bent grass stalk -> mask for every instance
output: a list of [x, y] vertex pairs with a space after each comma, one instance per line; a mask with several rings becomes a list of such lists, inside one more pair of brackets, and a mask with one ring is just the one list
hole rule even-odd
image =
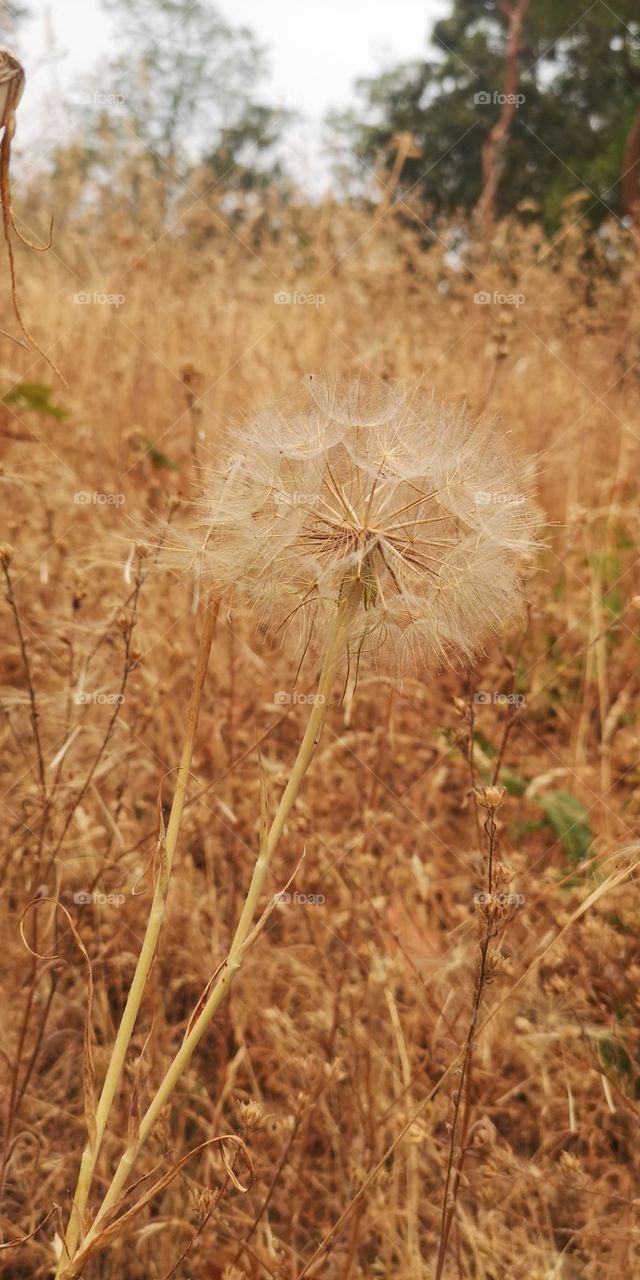
[[124, 1066], [125, 1058], [143, 997], [147, 980], [155, 955], [158, 937], [163, 921], [172, 865], [180, 829], [190, 771], [199, 710], [212, 642], [221, 600], [211, 598], [207, 605], [190, 699], [186, 730], [166, 836], [161, 846], [160, 865], [144, 939], [105, 1077], [95, 1116], [95, 1140], [88, 1142], [84, 1149], [70, 1217], [56, 1275], [60, 1277], [75, 1254], [82, 1231], [93, 1175], [112, 1104]]
[[[82, 1249], [77, 1256], [76, 1264], [81, 1267], [85, 1255], [95, 1252], [100, 1224], [119, 1199], [141, 1148], [149, 1135], [176, 1085], [187, 1068], [195, 1050], [231, 985], [234, 976], [241, 966], [255, 911], [262, 892], [267, 874], [288, 817], [294, 805], [316, 749], [344, 645], [348, 624], [354, 608], [358, 605], [358, 587], [354, 585], [342, 592], [333, 625], [328, 640], [316, 696], [292, 770], [264, 844], [257, 859], [249, 888], [224, 969], [201, 1012], [167, 1071], [139, 1126], [137, 1137], [128, 1146], [122, 1157]], [[73, 1276], [74, 1269], [61, 1269], [61, 1276]]]

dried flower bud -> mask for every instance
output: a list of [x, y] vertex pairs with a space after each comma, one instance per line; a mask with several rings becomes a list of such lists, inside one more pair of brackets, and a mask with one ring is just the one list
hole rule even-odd
[[497, 1135], [497, 1131], [496, 1127], [489, 1117], [485, 1115], [479, 1119], [470, 1131], [469, 1138], [474, 1146], [495, 1146]]
[[237, 1106], [241, 1127], [248, 1130], [258, 1127], [262, 1122], [264, 1117], [263, 1108], [260, 1102], [252, 1099], [248, 1102], [240, 1101]]
[[499, 890], [512, 882], [515, 874], [514, 869], [506, 863], [502, 861], [498, 861], [493, 868], [493, 883], [496, 890]]
[[118, 630], [124, 635], [128, 634], [135, 624], [135, 615], [131, 610], [123, 609], [118, 612], [115, 620], [115, 624]]
[[199, 1225], [202, 1225], [215, 1206], [215, 1198], [212, 1192], [206, 1188], [198, 1186], [194, 1184], [189, 1184], [189, 1197], [191, 1202], [193, 1214], [196, 1221]]
[[485, 966], [487, 977], [508, 976], [512, 970], [512, 963], [511, 959], [498, 949], [489, 949], [487, 953]]
[[480, 789], [474, 789], [474, 795], [479, 805], [488, 810], [496, 810], [502, 805], [505, 795], [505, 787], [488, 786]]
[[0, 562], [3, 567], [7, 568], [11, 562], [14, 550], [10, 544], [6, 543], [2, 543], [0, 546]]
[[24, 91], [25, 77], [24, 69], [14, 54], [9, 49], [2, 47], [0, 51], [0, 126], [4, 126], [8, 139], [13, 138], [16, 126], [15, 117], [15, 112]]
[[560, 1154], [559, 1158], [559, 1162], [562, 1172], [569, 1176], [580, 1176], [582, 1172], [581, 1164], [577, 1157], [563, 1149]]
[[491, 924], [504, 916], [505, 910], [503, 905], [499, 898], [492, 894], [488, 893], [479, 893], [475, 895], [475, 901], [480, 915], [487, 923]]

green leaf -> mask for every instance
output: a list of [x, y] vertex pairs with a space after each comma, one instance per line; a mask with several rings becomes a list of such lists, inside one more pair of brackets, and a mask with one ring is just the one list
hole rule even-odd
[[634, 540], [622, 529], [617, 531], [616, 536], [616, 545], [619, 550], [629, 550], [634, 549], [635, 545]]
[[619, 617], [624, 610], [625, 602], [622, 592], [617, 588], [613, 588], [602, 596], [602, 602], [606, 610], [614, 617]]
[[68, 416], [68, 411], [52, 402], [53, 389], [41, 384], [33, 383], [19, 383], [1, 397], [5, 404], [14, 405], [22, 411], [33, 411], [58, 420], [62, 420]]
[[143, 443], [147, 454], [154, 468], [159, 469], [164, 469], [176, 472], [179, 470], [178, 465], [166, 455], [155, 447], [152, 441], [144, 437], [142, 443]]
[[526, 790], [529, 781], [517, 773], [505, 767], [500, 774], [499, 781], [505, 788], [508, 794], [518, 796], [522, 796]]
[[589, 825], [587, 812], [582, 802], [568, 792], [559, 790], [537, 797], [537, 801], [543, 810], [547, 819], [562, 843], [571, 863], [575, 865], [587, 856], [594, 837]]
[[620, 1043], [612, 1039], [604, 1039], [599, 1042], [598, 1049], [601, 1063], [606, 1070], [629, 1076], [631, 1075], [632, 1065], [631, 1060], [627, 1052]]
[[535, 820], [532, 819], [512, 824], [509, 829], [510, 836], [516, 841], [528, 835], [538, 831], [545, 825], [543, 820]]
[[495, 757], [497, 754], [497, 749], [486, 735], [479, 729], [476, 728], [474, 730], [473, 737], [474, 743], [480, 747], [484, 754], [490, 757]]

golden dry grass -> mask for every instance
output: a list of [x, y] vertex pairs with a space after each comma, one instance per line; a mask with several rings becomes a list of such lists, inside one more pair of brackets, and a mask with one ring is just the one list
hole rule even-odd
[[[473, 728], [476, 782], [490, 782], [497, 759], [510, 794], [498, 814], [499, 853], [514, 866], [522, 903], [501, 944], [513, 963], [484, 991], [480, 1019], [500, 1007], [476, 1037], [468, 1141], [445, 1275], [473, 1280], [611, 1280], [640, 1273], [637, 1196], [639, 910], [632, 877], [640, 804], [638, 705], [639, 372], [638, 290], [632, 240], [611, 232], [615, 257], [587, 241], [569, 209], [564, 233], [551, 251], [536, 228], [503, 227], [491, 247], [469, 246], [459, 272], [446, 265], [443, 240], [425, 253], [417, 218], [336, 207], [265, 208], [236, 222], [212, 198], [182, 211], [178, 229], [162, 235], [154, 184], [142, 185], [136, 213], [106, 195], [103, 219], [69, 214], [63, 174], [54, 193], [40, 191], [32, 221], [60, 209], [54, 250], [40, 259], [18, 253], [24, 313], [70, 384], [50, 397], [69, 412], [61, 421], [10, 393], [18, 384], [50, 382], [44, 363], [4, 344], [1, 418], [3, 537], [13, 548], [2, 614], [2, 848], [4, 1241], [11, 1242], [53, 1214], [32, 1240], [0, 1253], [0, 1275], [17, 1278], [50, 1275], [52, 1235], [64, 1227], [84, 1136], [81, 1064], [88, 973], [63, 910], [31, 906], [20, 934], [21, 917], [37, 895], [58, 895], [89, 954], [95, 988], [92, 1015], [96, 1075], [101, 1082], [148, 911], [160, 794], [167, 813], [185, 718], [201, 610], [192, 584], [146, 560], [125, 567], [136, 531], [150, 516], [182, 521], [198, 475], [192, 452], [205, 462], [242, 413], [315, 369], [366, 370], [379, 377], [422, 375], [439, 397], [498, 414], [520, 450], [537, 456], [540, 499], [549, 519], [546, 551], [527, 571], [530, 613], [525, 633], [494, 644], [475, 671], [425, 675], [395, 693], [381, 677], [364, 672], [353, 705], [335, 702], [307, 783], [274, 865], [269, 891], [282, 889], [306, 845], [295, 888], [324, 900], [281, 906], [260, 937], [140, 1163], [158, 1177], [202, 1141], [242, 1130], [256, 1174], [248, 1192], [230, 1187], [216, 1146], [195, 1158], [83, 1274], [204, 1280], [298, 1276], [344, 1215], [307, 1274], [327, 1280], [418, 1280], [434, 1275], [456, 1074], [450, 1069], [468, 1033], [478, 941], [474, 893], [483, 886], [481, 814], [474, 811], [467, 746]], [[164, 1072], [208, 980], [224, 959], [253, 867], [260, 811], [260, 752], [272, 801], [286, 778], [307, 713], [303, 704], [274, 705], [274, 692], [294, 690], [295, 655], [239, 611], [223, 609], [216, 634], [166, 928], [99, 1164], [94, 1209], [123, 1147], [135, 1087], [144, 1105]], [[478, 290], [525, 295], [523, 305], [473, 303]], [[273, 303], [278, 290], [325, 295], [322, 305]], [[247, 1132], [238, 1104], [260, 1101], [266, 1119]], [[522, 693], [526, 705], [477, 702], [478, 691]], [[125, 295], [122, 305], [73, 303], [75, 292]], [[612, 874], [617, 881], [581, 914], [581, 907]], [[114, 895], [115, 901], [74, 902], [76, 893]], [[313, 687], [313, 663], [297, 687]]]

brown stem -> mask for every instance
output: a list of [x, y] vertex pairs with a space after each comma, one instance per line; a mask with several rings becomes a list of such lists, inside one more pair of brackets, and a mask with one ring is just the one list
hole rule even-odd
[[8, 560], [6, 557], [2, 557], [2, 565], [7, 587], [6, 597], [13, 616], [28, 689], [31, 721], [36, 749], [40, 786], [45, 804], [47, 800], [47, 793], [43, 752], [39, 728], [39, 715], [36, 696], [26, 644], [18, 610], [14, 596]]

